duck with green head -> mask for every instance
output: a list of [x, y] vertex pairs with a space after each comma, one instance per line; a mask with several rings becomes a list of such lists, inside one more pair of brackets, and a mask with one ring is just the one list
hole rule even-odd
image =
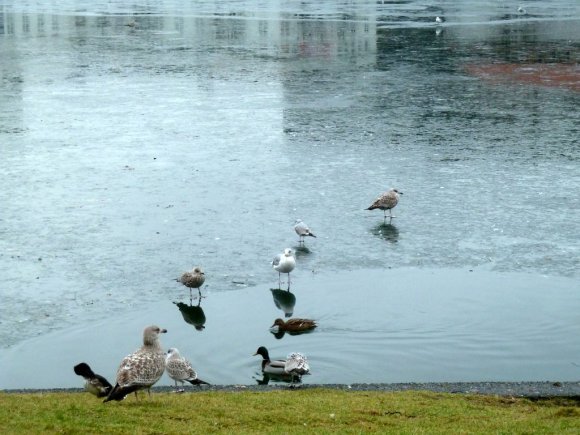
[[267, 348], [263, 346], [260, 346], [254, 355], [261, 355], [263, 359], [262, 362], [262, 372], [266, 375], [271, 375], [291, 381], [293, 386], [295, 381], [301, 382], [302, 376], [310, 373], [309, 365], [305, 356], [297, 352], [290, 353], [286, 359], [271, 360]]

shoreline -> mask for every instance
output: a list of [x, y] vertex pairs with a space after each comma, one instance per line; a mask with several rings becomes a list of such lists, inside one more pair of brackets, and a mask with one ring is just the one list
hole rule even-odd
[[[530, 382], [441, 382], [419, 383], [364, 383], [342, 384], [304, 384], [296, 390], [317, 388], [350, 391], [374, 391], [391, 392], [414, 391], [427, 391], [441, 393], [464, 394], [474, 394], [515, 397], [537, 399], [559, 397], [575, 398], [580, 401], [580, 381], [569, 382], [547, 381], [534, 381]], [[287, 385], [281, 384], [273, 385], [214, 385], [195, 387], [185, 387], [185, 393], [210, 392], [241, 392], [245, 391], [264, 392], [290, 389]], [[82, 388], [54, 388], [52, 389], [12, 389], [0, 390], [1, 393], [14, 394], [60, 393], [80, 393], [86, 391]], [[153, 387], [152, 391], [161, 393], [174, 391], [174, 387], [168, 386]]]

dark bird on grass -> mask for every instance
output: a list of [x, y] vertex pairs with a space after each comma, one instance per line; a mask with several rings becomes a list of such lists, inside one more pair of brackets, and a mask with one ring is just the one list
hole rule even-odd
[[385, 222], [387, 217], [386, 212], [388, 210], [390, 219], [396, 217], [392, 215], [392, 209], [398, 204], [399, 198], [403, 193], [398, 191], [397, 189], [391, 188], [390, 190], [381, 194], [366, 210], [370, 210], [379, 209], [384, 211], [384, 216]]
[[143, 346], [133, 353], [125, 357], [122, 361], [117, 371], [116, 384], [107, 397], [104, 402], [112, 400], [121, 401], [130, 393], [134, 392], [137, 398], [137, 390], [147, 389], [150, 396], [150, 389], [161, 377], [165, 370], [165, 354], [161, 347], [159, 340], [159, 335], [168, 331], [157, 326], [148, 326], [143, 333]]
[[113, 387], [103, 376], [94, 373], [90, 367], [87, 363], [82, 362], [74, 366], [74, 371], [77, 375], [82, 376], [85, 380], [85, 384], [84, 386], [85, 390], [99, 398], [107, 396]]
[[183, 392], [184, 390], [178, 388], [178, 381], [182, 387], [185, 381], [186, 381], [194, 385], [210, 384], [198, 378], [196, 371], [194, 370], [190, 361], [183, 357], [182, 357], [177, 348], [170, 348], [167, 353], [166, 358], [166, 370], [170, 378], [175, 381], [176, 392]]

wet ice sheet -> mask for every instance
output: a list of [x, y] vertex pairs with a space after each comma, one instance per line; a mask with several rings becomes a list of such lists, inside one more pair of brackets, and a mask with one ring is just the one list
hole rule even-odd
[[[187, 15], [151, 16], [140, 10], [130, 17], [118, 10], [103, 17], [99, 8], [77, 13], [66, 1], [55, 13], [37, 14], [32, 3], [18, 3], [32, 15], [12, 13], [16, 5], [3, 9], [1, 38], [0, 143], [2, 148], [0, 204], [1, 346], [8, 346], [29, 337], [127, 312], [173, 294], [180, 285], [171, 280], [197, 263], [206, 267], [210, 291], [221, 292], [252, 284], [278, 283], [268, 263], [274, 254], [297, 243], [292, 227], [295, 217], [306, 220], [319, 237], [309, 243], [311, 254], [300, 256], [297, 270], [328, 273], [334, 270], [415, 266], [472, 268], [578, 277], [579, 200], [578, 93], [557, 82], [552, 87], [483, 79], [473, 72], [473, 65], [544, 62], [569, 66], [578, 60], [577, 22], [552, 20], [570, 11], [556, 8], [551, 15], [490, 25], [453, 26], [450, 19], [441, 31], [429, 25], [398, 28], [360, 8], [360, 17], [339, 20], [279, 15], [254, 20]], [[363, 211], [378, 193], [394, 185], [404, 191], [393, 226], [383, 227], [381, 214]], [[336, 11], [323, 1], [320, 6], [330, 15]], [[168, 3], [158, 2], [160, 14]]]

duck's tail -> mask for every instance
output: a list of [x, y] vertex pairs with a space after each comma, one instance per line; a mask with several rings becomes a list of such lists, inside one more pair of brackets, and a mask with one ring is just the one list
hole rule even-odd
[[74, 373], [85, 378], [91, 378], [95, 377], [95, 374], [87, 363], [82, 362], [74, 366]]

